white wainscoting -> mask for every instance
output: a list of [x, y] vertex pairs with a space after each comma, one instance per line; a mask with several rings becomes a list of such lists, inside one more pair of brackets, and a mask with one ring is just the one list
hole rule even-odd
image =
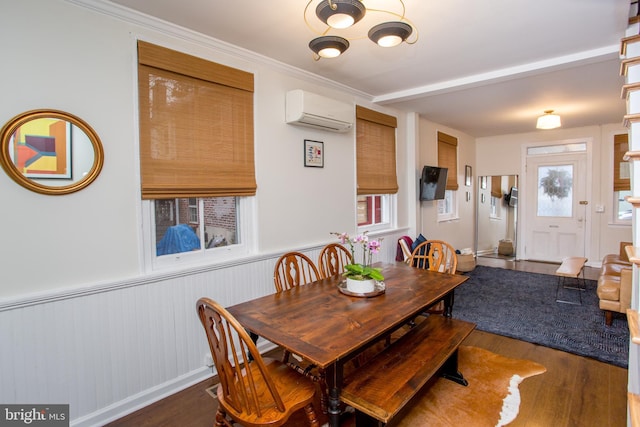
[[[197, 298], [208, 296], [226, 306], [231, 305], [274, 292], [272, 277], [274, 265], [278, 255], [254, 259], [243, 264], [146, 280], [139, 278], [132, 282], [103, 286], [98, 290], [88, 289], [65, 295], [38, 296], [37, 301], [25, 301], [0, 307], [0, 401], [4, 404], [70, 404], [71, 425], [90, 426], [103, 425], [206, 378], [213, 373], [204, 365], [208, 345], [195, 311]], [[385, 236], [382, 249], [376, 260], [394, 263], [397, 238], [402, 234], [397, 232]], [[321, 247], [301, 250], [316, 260]], [[270, 343], [261, 341], [261, 348], [267, 348]]]

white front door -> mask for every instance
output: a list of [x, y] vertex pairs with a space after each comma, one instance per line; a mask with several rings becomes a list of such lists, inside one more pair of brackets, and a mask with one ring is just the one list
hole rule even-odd
[[586, 196], [586, 152], [527, 157], [527, 219], [526, 246], [525, 251], [527, 259], [532, 260], [559, 262], [564, 258], [570, 256], [585, 256], [585, 238], [587, 203]]

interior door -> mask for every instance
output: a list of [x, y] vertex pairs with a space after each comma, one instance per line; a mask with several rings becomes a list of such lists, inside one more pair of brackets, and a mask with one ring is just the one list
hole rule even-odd
[[527, 227], [525, 248], [526, 258], [530, 260], [561, 262], [563, 258], [570, 256], [585, 256], [586, 205], [586, 152], [576, 153], [527, 157]]

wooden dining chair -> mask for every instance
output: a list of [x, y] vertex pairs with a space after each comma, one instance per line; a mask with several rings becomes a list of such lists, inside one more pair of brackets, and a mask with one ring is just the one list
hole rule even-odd
[[[447, 242], [440, 240], [427, 240], [418, 244], [412, 252], [409, 264], [414, 267], [450, 274], [455, 274], [457, 266], [457, 255], [454, 248]], [[444, 302], [440, 301], [428, 310], [428, 313], [442, 313], [444, 310]]]
[[215, 418], [215, 426], [234, 427], [234, 422], [246, 426], [282, 426], [296, 410], [304, 408], [309, 425], [313, 427], [320, 427], [313, 404], [316, 389], [316, 385], [309, 379], [277, 360], [268, 358], [262, 358], [255, 345], [239, 322], [223, 307], [209, 298], [200, 298], [197, 302], [196, 309], [206, 334], [210, 349], [220, 382], [215, 393], [218, 403], [218, 408]]
[[[293, 251], [295, 252], [289, 252], [283, 255], [278, 259], [274, 268], [274, 284], [277, 292], [281, 292], [292, 288], [310, 283], [319, 279], [320, 275], [317, 268], [311, 259], [302, 253]], [[284, 350], [282, 362], [289, 363], [290, 352]]]
[[[300, 252], [293, 251], [283, 254], [277, 261], [274, 268], [274, 284], [277, 292], [281, 292], [299, 286], [305, 285], [315, 281], [321, 278], [318, 270], [316, 266], [310, 258]], [[326, 407], [327, 398], [326, 385], [323, 372], [318, 372], [317, 366], [313, 364], [303, 367], [297, 362], [303, 359], [299, 356], [291, 357], [291, 352], [284, 348], [281, 361], [294, 370], [308, 378], [318, 383], [322, 391], [321, 398], [321, 405], [324, 411]], [[292, 361], [289, 359], [298, 359]]]
[[344, 266], [352, 262], [352, 256], [348, 249], [341, 245], [336, 243], [330, 243], [321, 250], [318, 260], [319, 270], [321, 278], [325, 278], [344, 273]]
[[440, 240], [426, 240], [418, 245], [412, 252], [409, 264], [415, 267], [451, 274], [455, 274], [457, 266], [457, 256], [454, 248], [447, 242]]
[[312, 260], [301, 252], [290, 252], [281, 256], [277, 261], [274, 268], [274, 284], [277, 292], [281, 292], [292, 288], [296, 286], [304, 285], [320, 279], [320, 275], [316, 266]]

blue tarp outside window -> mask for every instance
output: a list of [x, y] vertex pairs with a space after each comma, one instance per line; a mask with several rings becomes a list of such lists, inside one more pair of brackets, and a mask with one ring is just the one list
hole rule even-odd
[[185, 224], [177, 224], [179, 225], [169, 227], [161, 240], [157, 244], [157, 256], [191, 251], [197, 249], [201, 249], [200, 241], [198, 237], [189, 225]]

